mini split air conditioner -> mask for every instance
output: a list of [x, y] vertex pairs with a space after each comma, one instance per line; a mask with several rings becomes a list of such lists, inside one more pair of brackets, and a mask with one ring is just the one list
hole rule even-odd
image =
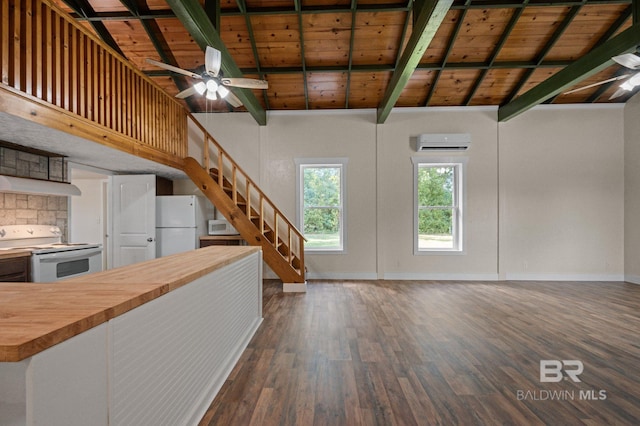
[[416, 137], [416, 151], [421, 152], [439, 150], [465, 150], [469, 148], [471, 141], [471, 135], [467, 133], [457, 133], [453, 134], [421, 134]]

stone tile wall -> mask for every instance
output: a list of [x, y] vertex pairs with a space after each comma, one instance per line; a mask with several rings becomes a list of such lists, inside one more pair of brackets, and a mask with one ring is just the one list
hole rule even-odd
[[9, 148], [4, 148], [0, 147], [0, 174], [21, 177], [27, 177], [39, 179], [47, 179], [60, 182], [63, 181], [63, 172], [64, 164], [62, 158], [54, 157], [50, 159], [46, 157], [29, 153], [17, 151]]
[[53, 196], [9, 193], [4, 193], [0, 192], [0, 225], [40, 224], [41, 225], [54, 225], [60, 227], [64, 237], [67, 235], [68, 217], [68, 197], [62, 196]]
[[[68, 197], [9, 193], [0, 193], [0, 226], [5, 225], [35, 224], [46, 225], [54, 225], [60, 227], [65, 242], [68, 234]], [[41, 179], [47, 179], [47, 157], [16, 151], [12, 149], [0, 148], [0, 174]], [[64, 164], [61, 159], [55, 158], [51, 160], [49, 175], [51, 180], [62, 181]]]

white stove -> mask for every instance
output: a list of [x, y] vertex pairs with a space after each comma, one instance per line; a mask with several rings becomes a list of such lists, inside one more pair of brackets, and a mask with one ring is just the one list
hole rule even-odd
[[7, 225], [0, 227], [0, 250], [23, 249], [31, 250], [31, 282], [49, 282], [100, 271], [102, 270], [102, 244], [62, 243], [62, 232], [57, 226], [41, 225]]

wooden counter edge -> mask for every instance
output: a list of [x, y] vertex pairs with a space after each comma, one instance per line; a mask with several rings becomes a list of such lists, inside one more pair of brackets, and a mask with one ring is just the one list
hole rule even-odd
[[[237, 254], [187, 274], [179, 278], [162, 283], [157, 283], [157, 287], [148, 291], [136, 295], [116, 305], [105, 308], [94, 313], [72, 321], [50, 332], [15, 345], [0, 344], [0, 362], [17, 362], [25, 359], [66, 340], [112, 319], [146, 303], [170, 292], [214, 271], [259, 251], [259, 247], [244, 247]], [[92, 275], [97, 276], [101, 274], [108, 276], [110, 271], [116, 271], [120, 273], [124, 271], [133, 272], [141, 266], [171, 258], [175, 260], [183, 258], [189, 254], [181, 253], [164, 258], [156, 259], [112, 270], [80, 277], [72, 280], [65, 280], [65, 283], [76, 283], [80, 285], [90, 285], [99, 288], [101, 280], [88, 280]], [[206, 250], [209, 248], [199, 249]]]
[[31, 256], [31, 250], [25, 249], [13, 249], [9, 250], [4, 250], [0, 251], [0, 259], [7, 259], [21, 257], [27, 257]]

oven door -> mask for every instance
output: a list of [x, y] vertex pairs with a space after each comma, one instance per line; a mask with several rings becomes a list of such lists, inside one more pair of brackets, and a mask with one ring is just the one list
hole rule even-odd
[[96, 248], [91, 248], [57, 252], [53, 253], [32, 254], [31, 260], [32, 262], [32, 282], [51, 282], [87, 274], [102, 271], [102, 247]]

